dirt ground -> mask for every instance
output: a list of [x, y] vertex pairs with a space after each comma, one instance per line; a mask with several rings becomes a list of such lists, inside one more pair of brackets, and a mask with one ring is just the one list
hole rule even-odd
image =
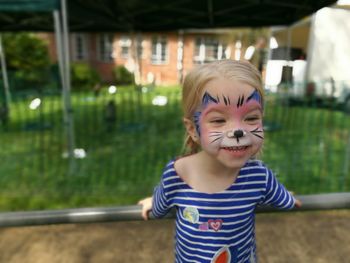
[[[173, 262], [173, 238], [174, 224], [172, 220], [153, 220], [145, 222], [138, 221], [132, 222], [123, 222], [96, 224], [78, 224], [35, 227], [0, 228], [0, 262], [11, 263], [104, 263], [126, 262], [161, 263]], [[350, 210], [285, 213], [257, 214], [256, 229], [260, 263], [343, 263], [350, 262]]]

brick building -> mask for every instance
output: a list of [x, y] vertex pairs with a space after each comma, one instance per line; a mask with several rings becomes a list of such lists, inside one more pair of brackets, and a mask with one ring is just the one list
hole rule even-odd
[[[148, 83], [153, 82], [157, 84], [167, 85], [180, 83], [184, 75], [195, 65], [219, 59], [229, 58], [230, 59], [249, 59], [258, 66], [258, 61], [254, 62], [254, 58], [253, 54], [255, 48], [265, 48], [256, 40], [263, 35], [265, 32], [247, 29], [217, 29], [215, 30], [190, 30], [174, 32], [142, 33], [129, 34], [117, 33], [71, 33], [70, 38], [70, 52], [72, 62], [80, 62], [88, 64], [97, 70], [104, 82], [113, 83], [113, 77], [112, 70], [118, 65], [123, 65], [130, 71], [135, 73], [137, 83]], [[45, 37], [50, 43], [49, 47], [51, 58], [56, 61], [56, 49], [53, 35], [46, 35]], [[247, 55], [249, 45], [253, 52]], [[249, 56], [244, 58], [244, 54]]]

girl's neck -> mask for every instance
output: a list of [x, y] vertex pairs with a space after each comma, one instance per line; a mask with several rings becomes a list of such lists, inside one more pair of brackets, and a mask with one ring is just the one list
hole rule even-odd
[[180, 177], [191, 187], [197, 191], [210, 194], [217, 193], [229, 188], [235, 181], [238, 175], [240, 168], [236, 168], [234, 169], [225, 167], [213, 158], [209, 156], [204, 152], [200, 152], [195, 154], [181, 158], [175, 162], [175, 169]]
[[233, 168], [227, 167], [218, 161], [216, 160], [218, 159], [213, 158], [205, 152], [204, 151], [200, 151], [197, 155], [198, 160], [199, 168], [205, 171], [205, 174], [207, 174], [207, 176], [224, 177], [236, 177], [238, 174], [241, 167]]

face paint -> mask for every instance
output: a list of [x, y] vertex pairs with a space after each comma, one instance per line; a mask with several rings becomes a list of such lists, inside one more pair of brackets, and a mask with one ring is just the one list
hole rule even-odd
[[[205, 109], [210, 103], [213, 103], [218, 104], [219, 103], [219, 99], [216, 99], [212, 97], [209, 93], [205, 92], [205, 93], [202, 99], [201, 109]], [[197, 132], [200, 137], [200, 126], [199, 124], [202, 111], [196, 111], [194, 114], [194, 121], [196, 129]]]
[[[197, 133], [200, 135], [200, 120], [203, 112], [206, 112], [211, 105], [211, 104], [218, 105], [223, 104], [226, 106], [230, 106], [231, 102], [230, 98], [223, 95], [222, 96], [223, 99], [220, 102], [220, 97], [218, 96], [215, 98], [208, 93], [206, 91], [202, 99], [202, 103], [200, 108], [201, 110], [195, 112], [194, 115], [194, 121]], [[243, 108], [242, 111], [237, 111], [238, 113], [246, 110], [244, 106], [250, 102], [254, 102], [254, 101], [258, 104], [260, 109], [262, 110], [261, 97], [258, 91], [255, 90], [245, 101], [244, 99], [244, 95], [240, 96], [239, 97], [236, 105], [238, 109], [239, 107]], [[257, 129], [256, 129], [251, 131], [252, 132], [257, 133], [261, 132]]]
[[206, 90], [202, 98], [202, 103], [194, 115], [194, 123], [198, 134], [200, 138], [200, 143], [203, 150], [211, 154], [216, 154], [223, 152], [235, 157], [250, 156], [255, 155], [261, 147], [263, 140], [262, 115], [262, 99], [259, 92], [246, 84], [240, 84], [232, 88], [232, 83], [226, 81], [226, 85], [219, 89], [216, 85]]
[[262, 99], [259, 92], [256, 90], [248, 97], [246, 102], [248, 103], [249, 101], [254, 100], [258, 102], [261, 106], [263, 109], [262, 100]]

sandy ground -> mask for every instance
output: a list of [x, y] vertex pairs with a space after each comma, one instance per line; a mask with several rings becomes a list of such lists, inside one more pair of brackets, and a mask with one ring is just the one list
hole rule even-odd
[[[106, 263], [125, 262], [162, 263], [173, 262], [173, 238], [174, 224], [172, 220], [155, 220], [144, 222], [122, 222], [98, 224], [84, 224], [60, 225], [36, 227], [0, 228], [0, 262], [11, 263]], [[289, 213], [258, 214], [256, 229], [260, 263], [350, 263], [350, 210]]]

